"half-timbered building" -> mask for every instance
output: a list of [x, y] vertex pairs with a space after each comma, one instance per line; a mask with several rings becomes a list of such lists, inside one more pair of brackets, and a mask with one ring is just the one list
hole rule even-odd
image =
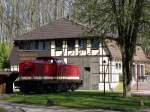
[[[64, 19], [60, 19], [31, 31], [26, 33], [19, 37], [14, 40], [14, 46], [11, 53], [10, 57], [11, 71], [17, 71], [19, 62], [23, 60], [34, 60], [38, 57], [44, 57], [51, 56], [61, 58], [68, 64], [75, 64], [80, 65], [81, 76], [80, 77], [83, 81], [83, 85], [82, 89], [103, 90], [104, 86], [104, 81], [107, 90], [111, 90], [115, 88], [121, 79], [122, 73], [122, 63], [121, 59], [122, 59], [121, 53], [116, 41], [118, 39], [114, 39], [109, 36], [104, 40], [101, 36], [87, 36], [86, 33], [88, 30], [88, 28], [79, 24], [73, 22], [69, 20]], [[133, 73], [134, 71], [135, 81], [137, 76], [141, 76], [145, 75], [145, 64], [144, 64], [147, 60], [143, 51], [141, 47], [137, 45], [136, 52], [134, 58], [134, 68]]]

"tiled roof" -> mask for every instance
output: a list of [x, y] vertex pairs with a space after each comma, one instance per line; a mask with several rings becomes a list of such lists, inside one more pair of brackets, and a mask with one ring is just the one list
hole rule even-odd
[[[120, 60], [121, 59], [122, 59], [121, 51], [120, 50], [119, 46], [118, 46], [116, 41], [114, 40], [106, 40], [106, 44], [110, 53], [112, 57], [112, 58]], [[136, 61], [143, 62], [149, 62], [150, 61], [146, 56], [142, 48], [142, 47], [137, 45], [136, 47], [136, 51], [134, 57], [134, 61], [135, 61], [138, 62]]]
[[25, 33], [19, 37], [18, 37], [14, 40], [31, 40], [48, 39], [52, 39], [69, 38], [73, 38], [82, 37], [85, 32], [88, 31], [88, 28], [86, 27], [71, 21], [72, 20], [64, 19], [59, 19], [61, 20], [57, 20], [50, 23], [44, 26], [38, 28], [29, 32]]
[[137, 61], [143, 61], [147, 62], [150, 61], [150, 59], [149, 61], [145, 54], [141, 46], [136, 46], [136, 51], [134, 56], [134, 60]]
[[[41, 40], [54, 39], [58, 39], [75, 38], [82, 38], [84, 37], [84, 33], [86, 33], [89, 29], [86, 27], [76, 23], [67, 19], [60, 19], [55, 21], [54, 21], [44, 26], [40, 27], [36, 29], [26, 33], [21, 36], [16, 38], [15, 40], [38, 40], [43, 39]], [[107, 39], [106, 42], [106, 44], [110, 53], [112, 57], [113, 58], [121, 60], [122, 58], [119, 46], [118, 46], [116, 41], [114, 40], [116, 39]], [[143, 49], [142, 50], [141, 46], [136, 46], [136, 52], [134, 58], [135, 61], [138, 61], [147, 62], [148, 60], [145, 55]], [[111, 35], [106, 35], [109, 37], [111, 37]]]
[[118, 44], [117, 46], [117, 42], [114, 40], [109, 39], [109, 41], [107, 38], [106, 43], [107, 47], [113, 59], [114, 58], [119, 60], [123, 58], [122, 57]]

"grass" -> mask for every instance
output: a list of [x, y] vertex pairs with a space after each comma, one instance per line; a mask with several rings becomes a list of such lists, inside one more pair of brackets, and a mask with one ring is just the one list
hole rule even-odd
[[[75, 92], [60, 93], [42, 94], [34, 94], [28, 95], [18, 94], [14, 94], [4, 99], [6, 101], [18, 103], [30, 104], [43, 105], [47, 105], [47, 101], [50, 100], [54, 102], [56, 107], [57, 106], [71, 108], [84, 108], [82, 109], [95, 108], [109, 109], [116, 110], [136, 110], [146, 108], [150, 108], [150, 101], [149, 99], [150, 97], [135, 97], [123, 98], [120, 93], [107, 93], [104, 95], [103, 93], [97, 92], [81, 91], [77, 91]], [[144, 105], [141, 105], [141, 101], [145, 102], [144, 103]]]
[[4, 107], [0, 107], [0, 112], [4, 112], [5, 111]]

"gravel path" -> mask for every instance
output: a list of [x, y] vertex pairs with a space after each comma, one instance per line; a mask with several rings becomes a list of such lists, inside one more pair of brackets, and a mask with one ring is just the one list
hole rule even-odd
[[118, 111], [109, 110], [97, 109], [83, 109], [85, 110], [81, 109], [70, 109], [58, 107], [53, 106], [51, 107], [43, 106], [27, 105], [23, 104], [19, 104], [7, 102], [0, 102], [0, 107], [4, 107], [8, 110], [4, 112], [120, 112]]

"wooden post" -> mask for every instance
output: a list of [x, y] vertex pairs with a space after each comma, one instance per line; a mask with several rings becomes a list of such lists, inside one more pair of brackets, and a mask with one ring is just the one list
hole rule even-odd
[[104, 95], [106, 90], [105, 85], [105, 79], [106, 75], [105, 70], [105, 63], [106, 63], [104, 59], [103, 63], [104, 69]]
[[105, 93], [105, 76], [106, 78], [105, 69], [105, 64], [104, 67], [104, 95]]

